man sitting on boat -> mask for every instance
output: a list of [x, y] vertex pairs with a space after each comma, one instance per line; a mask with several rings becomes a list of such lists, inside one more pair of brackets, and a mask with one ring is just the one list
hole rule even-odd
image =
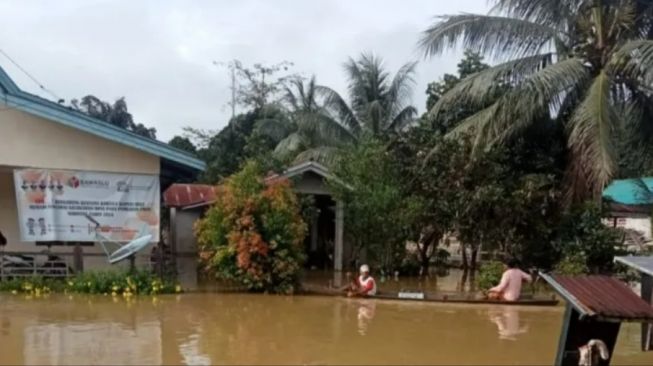
[[370, 274], [370, 270], [368, 265], [365, 264], [360, 267], [360, 274], [358, 278], [354, 281], [351, 284], [348, 294], [349, 297], [357, 296], [361, 297], [372, 296], [376, 294], [377, 290], [376, 284], [374, 278]]
[[521, 294], [522, 282], [524, 281], [531, 282], [532, 280], [531, 276], [518, 268], [519, 262], [513, 258], [504, 264], [505, 270], [503, 273], [500, 283], [488, 291], [488, 298], [494, 300], [511, 301], [515, 301], [519, 300]]

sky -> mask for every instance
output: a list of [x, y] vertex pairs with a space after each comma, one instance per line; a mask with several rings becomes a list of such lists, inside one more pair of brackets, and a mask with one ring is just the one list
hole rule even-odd
[[0, 34], [0, 48], [53, 94], [44, 91], [5, 57], [0, 54], [0, 64], [23, 90], [51, 99], [69, 100], [91, 94], [109, 102], [124, 96], [136, 121], [157, 129], [159, 139], [165, 141], [182, 132], [184, 126], [214, 130], [224, 127], [229, 120], [229, 74], [226, 68], [214, 65], [213, 61], [226, 62], [237, 58], [245, 64], [294, 62], [293, 71], [308, 76], [315, 74], [319, 84], [330, 86], [345, 95], [346, 81], [342, 65], [350, 57], [355, 57], [362, 52], [371, 52], [382, 58], [389, 71], [394, 72], [407, 62], [419, 60], [412, 102], [421, 113], [424, 109], [426, 85], [447, 73], [455, 72], [461, 49], [426, 59], [416, 46], [421, 31], [434, 21], [435, 15], [463, 13], [485, 13], [489, 8], [486, 0], [244, 0], [232, 1], [112, 0], [0, 0], [0, 16], [3, 25]]

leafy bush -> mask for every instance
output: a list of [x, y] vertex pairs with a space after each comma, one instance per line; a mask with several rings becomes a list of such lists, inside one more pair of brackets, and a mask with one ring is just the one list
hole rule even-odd
[[625, 253], [622, 247], [621, 236], [619, 230], [605, 226], [601, 221], [601, 207], [593, 203], [587, 203], [571, 210], [563, 219], [558, 229], [557, 237], [555, 245], [561, 258], [574, 258], [578, 260], [584, 259], [588, 271], [594, 273], [612, 272], [614, 256]]
[[575, 276], [589, 273], [589, 270], [586, 264], [586, 258], [580, 254], [576, 256], [569, 256], [564, 258], [559, 262], [555, 265], [554, 272], [561, 275]]
[[276, 180], [268, 184], [264, 183], [258, 166], [251, 162], [244, 165], [243, 170], [227, 179], [215, 204], [209, 209], [204, 218], [197, 222], [196, 233], [200, 250], [200, 260], [205, 270], [219, 278], [238, 282], [253, 291], [266, 291], [278, 293], [290, 293], [294, 291], [304, 257], [303, 244], [306, 232], [306, 226], [301, 218], [300, 205], [287, 180]]
[[496, 261], [485, 262], [479, 269], [477, 280], [478, 282], [478, 288], [482, 290], [487, 290], [495, 286], [500, 282], [502, 275], [504, 271], [504, 266], [502, 262]]
[[140, 294], [147, 295], [181, 292], [180, 286], [171, 281], [161, 279], [149, 271], [138, 270], [136, 271], [89, 271], [78, 274], [68, 279], [51, 279], [39, 277], [19, 278], [0, 282], [0, 291], [7, 291], [15, 293], [25, 293], [38, 295], [53, 292], [66, 292], [92, 294], [110, 294], [114, 296], [121, 295], [127, 297]]

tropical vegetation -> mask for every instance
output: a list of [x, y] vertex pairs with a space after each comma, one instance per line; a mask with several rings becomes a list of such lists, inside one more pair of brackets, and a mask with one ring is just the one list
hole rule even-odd
[[[454, 240], [459, 241], [463, 267], [477, 268], [480, 251], [496, 258], [517, 257], [526, 266], [572, 273], [613, 271], [612, 256], [622, 253], [623, 233], [605, 227], [600, 220], [606, 212], [601, 205], [602, 190], [615, 178], [636, 177], [653, 172], [653, 133], [646, 122], [653, 117], [651, 90], [653, 58], [653, 5], [644, 0], [493, 0], [494, 6], [487, 15], [466, 14], [442, 15], [421, 34], [418, 44], [428, 58], [462, 44], [466, 50], [455, 74], [445, 74], [427, 86], [426, 112], [419, 117], [411, 101], [416, 63], [408, 62], [392, 76], [378, 56], [365, 53], [344, 63], [348, 86], [345, 97], [317, 80], [316, 76], [307, 78], [273, 67], [260, 66], [271, 86], [266, 88], [264, 79], [243, 72], [241, 98], [260, 102], [239, 105], [246, 109], [217, 134], [192, 133], [173, 143], [191, 152], [188, 140], [210, 167], [202, 180], [234, 186], [232, 175], [254, 160], [265, 175], [305, 160], [321, 162], [336, 176], [329, 184], [335, 197], [344, 202], [346, 241], [354, 246], [352, 264], [364, 259], [386, 271], [421, 268], [423, 274], [435, 263], [444, 264], [442, 252]], [[227, 240], [204, 237], [205, 242]], [[261, 99], [261, 90], [271, 91]]]
[[0, 291], [10, 292], [14, 294], [25, 294], [38, 297], [47, 295], [51, 293], [72, 293], [109, 295], [115, 297], [119, 296], [127, 298], [138, 295], [151, 295], [177, 293], [182, 291], [181, 286], [166, 278], [160, 278], [151, 272], [146, 270], [124, 271], [110, 270], [112, 271], [86, 271], [66, 279], [58, 279], [38, 277], [16, 278], [0, 281]]
[[259, 166], [254, 162], [249, 162], [237, 173], [226, 179], [216, 200], [204, 217], [196, 223], [196, 231], [200, 253], [200, 261], [205, 272], [217, 278], [235, 282], [252, 291], [261, 291], [277, 293], [292, 293], [297, 287], [299, 273], [304, 260], [303, 245], [306, 228], [301, 216], [299, 203], [287, 180], [279, 179], [265, 182]]

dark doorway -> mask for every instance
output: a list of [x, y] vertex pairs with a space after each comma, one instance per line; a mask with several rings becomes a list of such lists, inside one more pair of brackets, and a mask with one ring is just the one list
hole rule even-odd
[[335, 201], [328, 195], [314, 195], [314, 203], [316, 211], [315, 217], [309, 223], [309, 231], [305, 243], [305, 247], [307, 255], [307, 260], [306, 264], [308, 268], [323, 269], [333, 269], [333, 258], [335, 234]]

